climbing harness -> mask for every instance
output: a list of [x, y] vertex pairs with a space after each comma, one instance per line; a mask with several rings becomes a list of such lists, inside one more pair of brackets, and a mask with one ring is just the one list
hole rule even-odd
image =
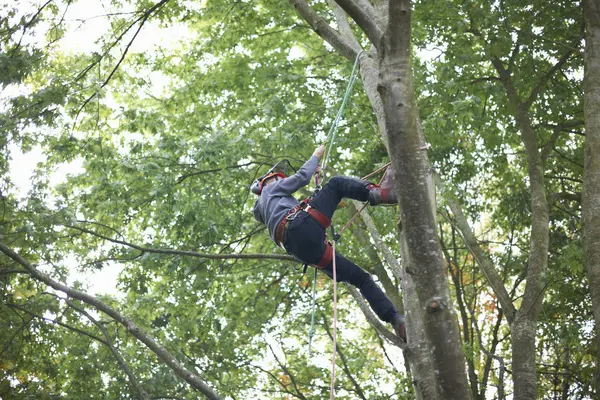
[[[309, 204], [311, 197], [309, 197], [301, 202], [294, 208], [289, 211], [287, 215], [283, 217], [281, 221], [276, 228], [274, 237], [275, 241], [281, 248], [285, 250], [284, 243], [290, 223], [302, 212], [306, 212], [326, 230], [331, 224], [331, 219]], [[324, 269], [331, 261], [333, 254], [331, 246], [327, 241], [326, 244], [326, 248], [324, 253], [316, 265], [317, 269]], [[303, 273], [305, 273], [308, 265], [304, 263], [304, 269]]]

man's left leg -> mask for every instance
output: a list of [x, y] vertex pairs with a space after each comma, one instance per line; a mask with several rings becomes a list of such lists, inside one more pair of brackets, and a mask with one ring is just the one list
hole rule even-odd
[[[336, 277], [338, 282], [347, 282], [358, 288], [362, 295], [380, 320], [392, 324], [398, 336], [399, 336], [406, 342], [406, 336], [404, 324], [404, 317], [398, 313], [396, 308], [379, 286], [375, 283], [370, 274], [369, 274], [354, 263], [341, 255], [336, 253]], [[330, 262], [323, 270], [328, 276], [333, 277], [333, 262]]]

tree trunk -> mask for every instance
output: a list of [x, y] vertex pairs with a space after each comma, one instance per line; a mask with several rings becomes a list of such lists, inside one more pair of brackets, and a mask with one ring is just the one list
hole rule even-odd
[[409, 0], [389, 1], [389, 23], [378, 48], [380, 56], [378, 90], [382, 99], [388, 143], [388, 149], [395, 173], [396, 187], [398, 191], [402, 228], [401, 244], [404, 268], [406, 272], [403, 282], [409, 341], [413, 352], [413, 371], [420, 394], [427, 399], [466, 399], [470, 398], [456, 315], [452, 309], [446, 270], [437, 233], [434, 199], [431, 195], [431, 182], [427, 153], [421, 149], [424, 142], [418, 126], [418, 115], [414, 93], [410, 60], [411, 5]]
[[339, 30], [338, 32], [303, 0], [289, 0], [303, 19], [310, 25], [312, 29], [342, 55], [353, 62], [359, 54], [364, 86], [377, 118], [379, 129], [387, 145], [395, 174], [395, 182], [398, 189], [402, 226], [400, 240], [403, 263], [401, 274], [409, 342], [407, 355], [416, 385], [417, 398], [432, 400], [471, 399], [456, 316], [452, 307], [446, 270], [437, 233], [434, 190], [426, 151], [420, 148], [425, 144], [419, 125], [410, 64], [411, 0], [381, 0], [373, 2], [358, 0], [334, 0], [366, 35], [375, 49], [365, 55], [355, 38], [351, 37], [344, 17], [335, 9]]
[[586, 36], [584, 86], [584, 112], [586, 137], [584, 161], [584, 177], [582, 199], [583, 232], [584, 240], [584, 261], [589, 281], [596, 330], [597, 364], [599, 370], [596, 376], [595, 387], [596, 393], [600, 392], [600, 2], [596, 0], [586, 0], [584, 4], [586, 27]]
[[[546, 74], [540, 81], [527, 100], [522, 102], [517, 91], [509, 71], [504, 66], [499, 58], [492, 57], [492, 63], [497, 71], [506, 91], [509, 101], [515, 112], [515, 120], [521, 136], [527, 155], [529, 186], [531, 197], [531, 215], [532, 220], [530, 245], [526, 276], [526, 284], [521, 305], [511, 326], [514, 393], [514, 400], [533, 400], [537, 398], [536, 349], [536, 336], [537, 322], [543, 299], [542, 278], [548, 263], [549, 237], [549, 212], [544, 179], [544, 162], [531, 121], [529, 114], [529, 108], [549, 77], [551, 73]], [[565, 61], [564, 57], [557, 65]]]
[[513, 378], [515, 387], [514, 400], [533, 400], [537, 398], [536, 349], [536, 336], [537, 322], [543, 299], [542, 277], [544, 272], [547, 268], [549, 243], [549, 215], [547, 199], [544, 186], [543, 163], [537, 145], [536, 136], [525, 110], [518, 109], [516, 118], [528, 155], [529, 172], [532, 210], [532, 227], [530, 245], [530, 251], [527, 269], [527, 281], [520, 309], [518, 311], [511, 330], [513, 342]]

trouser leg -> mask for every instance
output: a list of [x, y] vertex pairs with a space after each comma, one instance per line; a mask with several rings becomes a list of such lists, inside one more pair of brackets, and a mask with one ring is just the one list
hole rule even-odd
[[369, 198], [369, 191], [367, 187], [368, 182], [352, 178], [340, 176], [336, 176], [331, 178], [317, 194], [311, 202], [311, 205], [322, 213], [331, 218], [334, 212], [342, 198], [349, 198], [361, 201], [367, 201]]
[[[397, 316], [397, 310], [391, 301], [378, 285], [376, 284], [368, 273], [352, 262], [341, 255], [336, 253], [336, 277], [338, 282], [346, 282], [351, 284], [357, 288], [368, 303], [379, 319], [390, 324], [396, 314]], [[322, 270], [329, 276], [333, 278], [333, 261]]]
[[[381, 289], [373, 280], [369, 274], [354, 263], [336, 252], [336, 281], [341, 282], [346, 282], [356, 287], [368, 303], [377, 316], [384, 322], [391, 322], [397, 314], [397, 309]], [[304, 213], [290, 223], [285, 242], [286, 250], [302, 261], [312, 265], [317, 264], [325, 251], [324, 230], [312, 217]], [[333, 262], [330, 262], [323, 270], [328, 276], [333, 277]]]

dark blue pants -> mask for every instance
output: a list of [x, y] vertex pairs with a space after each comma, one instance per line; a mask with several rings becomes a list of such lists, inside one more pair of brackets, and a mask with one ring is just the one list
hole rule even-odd
[[[290, 222], [284, 244], [288, 252], [307, 264], [315, 265], [319, 262], [325, 251], [325, 229], [307, 213], [303, 212]], [[346, 282], [357, 287], [372, 309], [383, 322], [391, 322], [397, 311], [393, 304], [381, 289], [373, 280], [370, 275], [351, 261], [345, 258], [336, 251], [336, 277], [338, 282]], [[338, 204], [345, 197], [365, 202], [368, 198], [369, 192], [364, 181], [356, 180], [351, 178], [336, 176], [329, 180], [310, 203], [314, 208], [331, 218]], [[323, 270], [329, 277], [333, 277], [333, 262], [330, 262]]]

